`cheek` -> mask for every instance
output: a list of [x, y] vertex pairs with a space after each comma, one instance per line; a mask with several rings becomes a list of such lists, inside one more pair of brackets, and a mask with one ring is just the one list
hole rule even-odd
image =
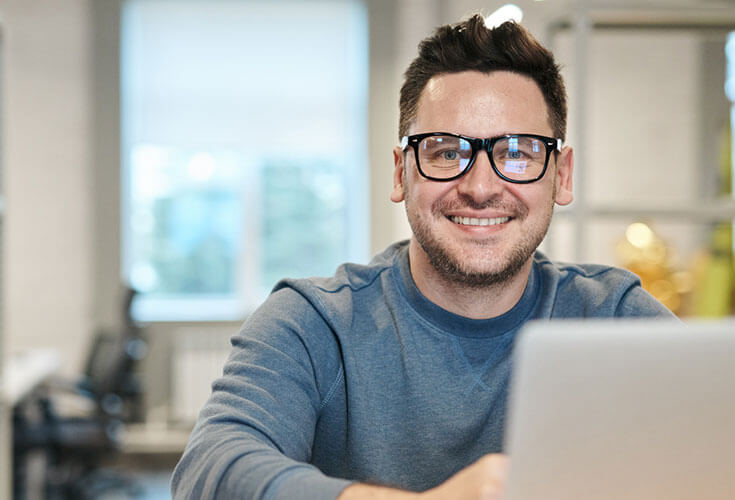
[[548, 205], [553, 205], [555, 186], [554, 179], [545, 177], [543, 179], [534, 183], [523, 185], [516, 185], [512, 186], [508, 189], [513, 196], [531, 211], [537, 210], [542, 207], [545, 210]]
[[554, 201], [554, 197], [553, 193], [554, 189], [553, 185], [546, 190], [536, 193], [535, 196], [531, 197], [524, 201], [531, 212], [539, 213], [543, 213], [545, 214], [549, 212], [553, 209]]
[[440, 208], [453, 198], [452, 187], [440, 183], [431, 181], [421, 182], [420, 180], [418, 185], [410, 186], [407, 198], [411, 198], [414, 209], [421, 212], [420, 216], [427, 215], [438, 215]]

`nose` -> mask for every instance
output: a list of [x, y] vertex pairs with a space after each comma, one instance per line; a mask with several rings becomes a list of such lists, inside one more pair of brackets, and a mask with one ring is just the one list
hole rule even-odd
[[481, 203], [499, 194], [504, 188], [504, 181], [497, 174], [494, 170], [490, 162], [489, 153], [485, 150], [480, 150], [477, 153], [474, 163], [466, 174], [460, 178], [457, 187], [459, 193], [470, 197], [474, 200]]

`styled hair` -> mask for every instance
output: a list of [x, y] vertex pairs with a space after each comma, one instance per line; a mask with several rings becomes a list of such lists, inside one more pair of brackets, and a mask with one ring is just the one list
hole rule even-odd
[[508, 71], [529, 77], [538, 84], [548, 107], [550, 125], [556, 137], [565, 139], [567, 114], [566, 91], [559, 67], [550, 51], [544, 47], [523, 27], [512, 21], [506, 22], [492, 29], [486, 28], [482, 15], [476, 14], [466, 20], [453, 25], [444, 25], [436, 29], [433, 35], [423, 40], [419, 46], [419, 53], [406, 70], [400, 96], [399, 138], [408, 134], [409, 125], [416, 117], [418, 102], [422, 92], [430, 79], [437, 75], [470, 71], [489, 73], [495, 71]]

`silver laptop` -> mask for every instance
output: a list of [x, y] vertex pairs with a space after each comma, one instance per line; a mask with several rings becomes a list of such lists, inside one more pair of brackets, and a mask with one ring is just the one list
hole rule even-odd
[[511, 457], [507, 500], [680, 500], [735, 500], [735, 320], [724, 321], [683, 324], [650, 320], [549, 322], [531, 323], [520, 333], [515, 352], [505, 450]]

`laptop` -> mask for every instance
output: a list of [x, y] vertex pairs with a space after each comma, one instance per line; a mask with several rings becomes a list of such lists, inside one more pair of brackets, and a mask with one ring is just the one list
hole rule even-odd
[[709, 322], [678, 323], [673, 321], [629, 320], [530, 322], [519, 335], [514, 355], [505, 450], [511, 458], [506, 500], [680, 500], [735, 500], [735, 319]]

